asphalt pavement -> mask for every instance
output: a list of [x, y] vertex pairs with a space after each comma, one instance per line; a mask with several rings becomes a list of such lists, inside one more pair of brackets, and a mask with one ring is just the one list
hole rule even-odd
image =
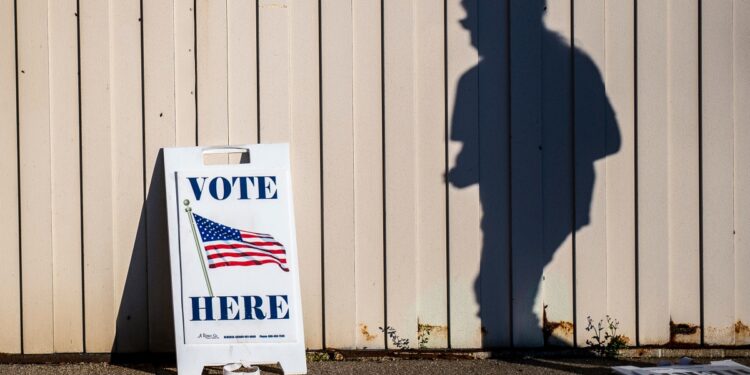
[[[444, 374], [523, 374], [527, 375], [542, 374], [611, 374], [611, 366], [624, 365], [633, 365], [641, 367], [654, 366], [660, 359], [625, 359], [573, 358], [520, 357], [516, 358], [464, 360], [414, 360], [387, 359], [359, 361], [330, 361], [308, 362], [308, 374], [354, 374], [358, 375], [371, 374], [407, 374], [411, 375]], [[119, 365], [104, 363], [78, 363], [76, 364], [0, 364], [0, 374], [39, 375], [98, 375], [102, 374], [125, 375], [141, 375], [145, 374], [172, 375], [177, 374], [174, 365], [133, 364]], [[262, 374], [281, 374], [280, 368], [272, 366], [261, 366]], [[204, 369], [204, 375], [219, 375], [223, 372], [217, 367]], [[750, 366], [750, 358], [735, 358], [737, 362]], [[701, 359], [697, 362], [708, 363], [710, 359]]]

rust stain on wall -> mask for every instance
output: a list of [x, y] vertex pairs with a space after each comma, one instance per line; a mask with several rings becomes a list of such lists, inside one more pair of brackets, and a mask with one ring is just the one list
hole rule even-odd
[[544, 344], [546, 346], [553, 344], [554, 345], [565, 345], [572, 340], [572, 337], [574, 333], [574, 325], [572, 322], [562, 321], [557, 322], [548, 320], [546, 310], [548, 306], [544, 304], [543, 317], [543, 324], [542, 329]]
[[696, 325], [687, 323], [674, 323], [671, 319], [669, 324], [670, 330], [670, 336], [669, 345], [682, 344], [700, 344], [700, 327]]
[[430, 338], [446, 338], [448, 330], [446, 326], [434, 325], [418, 322], [418, 336], [426, 335]]
[[417, 339], [412, 348], [424, 349], [437, 348], [445, 348], [448, 344], [448, 327], [445, 325], [439, 325], [424, 323], [418, 317], [417, 324]]
[[750, 344], [750, 328], [739, 319], [735, 324], [735, 336], [736, 344], [739, 345]]
[[363, 338], [367, 341], [372, 341], [376, 339], [377, 338], [377, 334], [374, 335], [369, 333], [368, 326], [364, 324], [360, 324], [359, 326], [360, 328], [360, 332]]

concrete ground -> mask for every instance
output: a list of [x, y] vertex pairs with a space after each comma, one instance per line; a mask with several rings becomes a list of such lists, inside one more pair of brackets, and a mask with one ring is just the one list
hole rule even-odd
[[[414, 374], [526, 374], [611, 374], [610, 366], [629, 365], [644, 367], [655, 365], [660, 359], [627, 359], [613, 360], [593, 358], [557, 358], [520, 357], [514, 358], [466, 360], [401, 360], [387, 359], [359, 361], [325, 361], [308, 363], [308, 374]], [[80, 363], [78, 364], [0, 364], [0, 374], [38, 375], [77, 374], [86, 375], [103, 374], [126, 375], [159, 374], [177, 374], [174, 365], [116, 365], [104, 363]], [[278, 367], [261, 366], [262, 374], [282, 374]], [[222, 374], [221, 368], [206, 368], [203, 374]], [[750, 366], [750, 358], [736, 358], [737, 362]], [[709, 359], [698, 359], [698, 363], [709, 363]]]

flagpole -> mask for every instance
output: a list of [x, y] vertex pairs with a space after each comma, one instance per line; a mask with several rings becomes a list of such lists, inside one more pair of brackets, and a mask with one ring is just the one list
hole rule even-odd
[[196, 231], [192, 213], [192, 209], [189, 205], [190, 201], [186, 199], [182, 202], [186, 206], [185, 210], [188, 215], [192, 232], [199, 258], [201, 262], [203, 273], [208, 290], [211, 297], [215, 297], [214, 296], [208, 275], [203, 255]]

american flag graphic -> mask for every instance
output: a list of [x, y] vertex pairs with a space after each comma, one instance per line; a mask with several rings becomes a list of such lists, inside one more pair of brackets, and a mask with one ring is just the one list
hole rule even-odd
[[223, 225], [193, 213], [194, 219], [207, 256], [209, 268], [214, 268], [230, 266], [253, 266], [267, 264], [276, 264], [284, 271], [288, 272], [285, 248], [269, 234], [259, 233], [237, 229]]

